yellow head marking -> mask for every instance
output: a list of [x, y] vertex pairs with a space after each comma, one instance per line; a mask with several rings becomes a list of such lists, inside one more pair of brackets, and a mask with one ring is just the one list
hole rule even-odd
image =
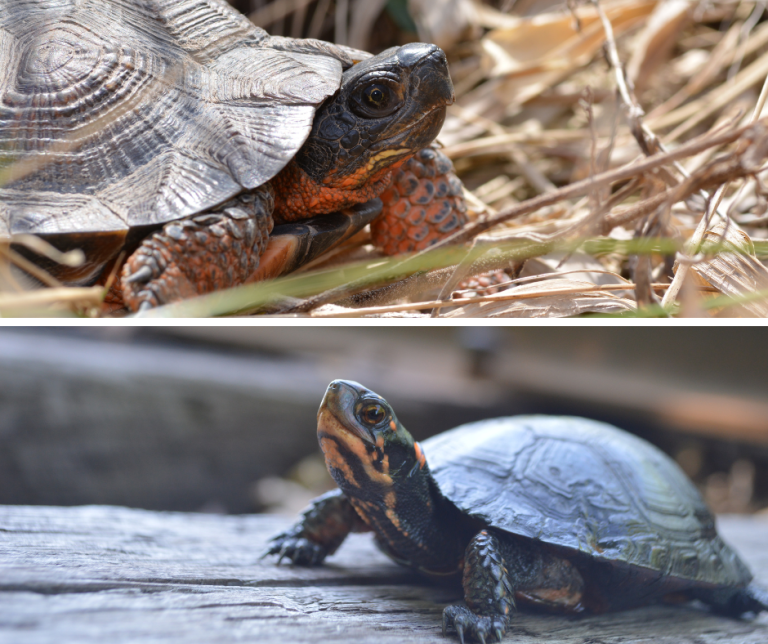
[[321, 437], [319, 442], [325, 457], [326, 463], [328, 469], [334, 468], [342, 472], [346, 481], [355, 487], [360, 487], [354, 476], [352, 471], [347, 462], [339, 452], [336, 442], [330, 438]]
[[426, 459], [424, 454], [418, 442], [414, 442], [414, 448], [419, 464], [419, 469], [422, 469], [426, 463]]

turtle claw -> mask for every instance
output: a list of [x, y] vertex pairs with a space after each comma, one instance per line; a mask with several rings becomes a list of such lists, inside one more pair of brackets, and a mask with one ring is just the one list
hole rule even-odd
[[466, 641], [471, 641], [486, 644], [494, 635], [500, 643], [506, 630], [507, 625], [506, 618], [498, 615], [491, 616], [477, 615], [464, 606], [455, 605], [446, 607], [443, 612], [443, 631], [445, 635], [450, 627], [455, 630], [462, 644]]
[[295, 532], [289, 530], [273, 538], [268, 549], [260, 558], [261, 559], [269, 555], [278, 555], [277, 565], [287, 558], [292, 564], [302, 566], [315, 566], [321, 564], [329, 552], [324, 546], [313, 542]]
[[145, 265], [140, 267], [137, 271], [131, 274], [124, 277], [122, 281], [129, 283], [145, 283], [151, 280], [154, 276], [154, 271], [147, 265]]

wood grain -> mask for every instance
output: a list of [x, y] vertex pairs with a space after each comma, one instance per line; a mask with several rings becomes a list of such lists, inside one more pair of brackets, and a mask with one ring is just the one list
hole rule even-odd
[[[443, 643], [449, 641], [439, 633], [442, 607], [457, 598], [453, 589], [426, 584], [378, 553], [368, 535], [353, 535], [326, 566], [308, 571], [257, 559], [268, 537], [287, 525], [289, 518], [262, 515], [234, 516], [153, 512], [106, 506], [56, 507], [0, 506], [0, 643], [181, 642], [268, 642]], [[528, 643], [546, 641], [553, 644], [621, 643], [688, 644], [756, 644], [768, 641], [768, 614], [751, 621], [718, 618], [693, 605], [662, 606], [578, 619], [530, 613], [519, 613], [505, 641]], [[765, 547], [768, 521], [758, 518], [722, 517], [719, 524], [723, 535], [742, 555], [765, 586], [768, 581], [768, 551]]]

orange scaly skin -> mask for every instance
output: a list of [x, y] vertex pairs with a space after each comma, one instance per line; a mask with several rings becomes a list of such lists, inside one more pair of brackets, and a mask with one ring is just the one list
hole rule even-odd
[[[334, 211], [381, 196], [384, 206], [382, 214], [371, 224], [373, 243], [388, 255], [418, 251], [452, 234], [467, 222], [466, 209], [460, 181], [453, 173], [451, 161], [436, 148], [427, 148], [410, 157], [368, 176], [367, 167], [336, 181], [337, 185], [317, 184], [294, 161], [256, 194], [274, 195], [274, 218], [280, 221], [294, 221]], [[228, 234], [218, 236], [207, 234], [206, 225], [194, 225], [190, 222], [172, 222], [164, 228], [184, 230], [183, 236], [175, 239], [161, 233], [145, 239], [138, 251], [123, 266], [123, 276], [130, 275], [150, 257], [154, 257], [152, 264], [158, 268], [153, 280], [151, 301], [154, 305], [185, 298], [249, 280], [259, 257], [247, 259], [248, 254], [239, 249], [243, 240]], [[147, 297], [145, 284], [122, 283], [122, 289], [113, 287], [105, 303], [105, 310], [116, 311], [127, 305], [136, 310]], [[265, 212], [257, 221], [261, 222], [257, 246], [264, 249], [272, 223]], [[221, 207], [243, 204], [237, 198]], [[215, 263], [209, 259], [210, 248], [219, 251], [213, 253]], [[206, 214], [196, 219], [205, 220]]]
[[[271, 215], [273, 195], [270, 186], [266, 185], [250, 193], [244, 193], [225, 203], [216, 211], [168, 223], [158, 232], [144, 239], [136, 252], [131, 255], [122, 267], [121, 291], [125, 304], [134, 310], [139, 310], [144, 302], [154, 306], [199, 295], [213, 290], [242, 284], [255, 269], [267, 243], [273, 224]], [[151, 268], [151, 279], [134, 280], [130, 279], [143, 267]]]
[[451, 160], [436, 148], [426, 148], [405, 162], [395, 175], [391, 185], [381, 195], [384, 208], [382, 215], [371, 224], [372, 242], [387, 255], [419, 251], [456, 232], [467, 222], [466, 209], [461, 183], [454, 173]]
[[392, 174], [403, 163], [398, 163], [371, 174], [368, 166], [363, 166], [352, 174], [341, 178], [331, 175], [322, 183], [317, 183], [302, 170], [295, 161], [291, 161], [272, 181], [275, 192], [275, 209], [273, 215], [277, 222], [291, 222], [333, 212], [357, 204], [366, 202], [379, 196], [392, 183]]

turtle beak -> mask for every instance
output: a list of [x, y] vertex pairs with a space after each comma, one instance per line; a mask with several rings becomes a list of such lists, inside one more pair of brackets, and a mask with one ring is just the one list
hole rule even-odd
[[327, 434], [339, 436], [339, 430], [343, 430], [368, 443], [375, 444], [375, 438], [370, 431], [355, 421], [354, 414], [355, 405], [361, 394], [369, 392], [365, 387], [353, 381], [335, 380], [329, 384], [318, 411], [318, 435]]
[[419, 91], [422, 95], [431, 97], [435, 109], [453, 104], [455, 100], [454, 88], [450, 76], [446, 57], [444, 52], [438, 46], [422, 43], [414, 43], [400, 48], [397, 55], [401, 61], [405, 58], [419, 79]]

